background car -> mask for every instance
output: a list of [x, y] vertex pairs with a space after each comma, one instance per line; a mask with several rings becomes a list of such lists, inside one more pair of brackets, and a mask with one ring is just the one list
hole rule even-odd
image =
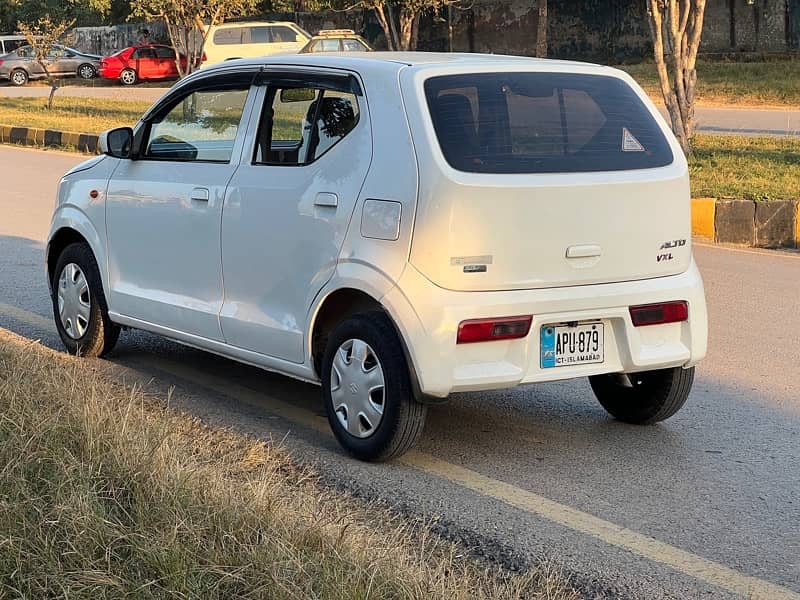
[[[59, 77], [77, 76], [86, 79], [95, 77], [100, 67], [100, 56], [87, 54], [71, 48], [59, 45], [53, 45], [47, 55], [48, 69], [52, 75]], [[14, 85], [20, 86], [25, 84], [30, 80], [41, 79], [46, 77], [45, 71], [35, 57], [35, 52], [31, 46], [23, 46], [0, 58], [0, 79], [8, 79]]]
[[203, 48], [206, 58], [203, 64], [204, 67], [227, 60], [279, 54], [296, 53], [311, 39], [311, 35], [293, 22], [271, 22], [234, 22], [211, 26], [207, 34]]
[[[173, 47], [162, 45], [143, 45], [127, 47], [108, 57], [102, 57], [99, 73], [101, 77], [108, 79], [118, 79], [124, 85], [132, 85], [141, 80], [154, 80], [175, 79], [180, 76], [176, 62], [176, 55]], [[184, 69], [187, 63], [186, 57], [182, 54], [180, 59]]]
[[25, 37], [21, 35], [0, 35], [0, 55], [5, 55], [13, 51], [22, 46], [27, 45], [27, 41]]
[[300, 51], [300, 53], [339, 52], [360, 52], [373, 50], [363, 38], [352, 30], [344, 29], [338, 30], [322, 30], [307, 43]]

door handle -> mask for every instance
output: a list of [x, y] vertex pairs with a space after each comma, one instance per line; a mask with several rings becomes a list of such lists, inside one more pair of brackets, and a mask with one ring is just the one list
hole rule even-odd
[[210, 197], [208, 188], [195, 188], [191, 191], [190, 198], [192, 201], [208, 202]]
[[317, 206], [334, 207], [338, 207], [338, 196], [334, 193], [329, 193], [321, 192], [316, 195], [314, 203]]
[[599, 257], [601, 254], [601, 247], [598, 245], [575, 245], [567, 248], [566, 253], [566, 258], [584, 258]]

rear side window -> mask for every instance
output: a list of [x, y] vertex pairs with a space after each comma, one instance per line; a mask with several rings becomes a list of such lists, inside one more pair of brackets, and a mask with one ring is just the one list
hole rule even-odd
[[446, 159], [453, 168], [469, 172], [496, 173], [554, 173], [610, 171], [662, 167], [674, 161], [671, 149], [654, 118], [629, 86], [621, 80], [608, 76], [553, 73], [483, 73], [434, 77], [425, 81], [425, 93], [439, 144]]

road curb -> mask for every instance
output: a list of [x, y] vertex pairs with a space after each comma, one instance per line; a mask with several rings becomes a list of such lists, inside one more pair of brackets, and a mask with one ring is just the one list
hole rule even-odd
[[720, 198], [692, 198], [692, 234], [718, 243], [728, 243], [760, 248], [800, 248], [800, 201], [788, 200], [761, 202], [740, 199]]
[[0, 125], [0, 143], [5, 143], [41, 147], [60, 147], [69, 146], [77, 148], [80, 152], [97, 153], [99, 136], [95, 134], [68, 132], [58, 130]]

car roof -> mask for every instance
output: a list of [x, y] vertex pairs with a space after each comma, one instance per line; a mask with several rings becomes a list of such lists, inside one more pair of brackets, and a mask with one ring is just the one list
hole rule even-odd
[[252, 26], [275, 25], [291, 25], [297, 27], [297, 23], [290, 21], [229, 21], [223, 23], [212, 25], [211, 28], [224, 28], [231, 27]]

